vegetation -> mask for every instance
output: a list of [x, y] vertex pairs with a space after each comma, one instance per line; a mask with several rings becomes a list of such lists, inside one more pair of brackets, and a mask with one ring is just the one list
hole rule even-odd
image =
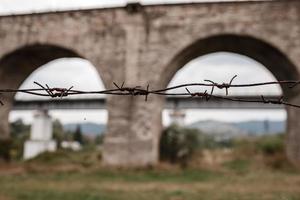
[[200, 135], [200, 134], [197, 130], [180, 127], [174, 124], [175, 125], [169, 126], [171, 127], [166, 128], [162, 134], [160, 142], [160, 156], [161, 160], [166, 161], [168, 161], [174, 164], [177, 163], [181, 164], [182, 167], [186, 167], [188, 161], [193, 155], [195, 151], [199, 145], [198, 135]]
[[[9, 164], [1, 164], [0, 171], [0, 200], [37, 200], [41, 199], [46, 200], [54, 199], [61, 200], [102, 199], [106, 200], [123, 199], [143, 200], [162, 199], [176, 200], [183, 199], [193, 199], [228, 200], [234, 199], [245, 200], [259, 199], [264, 200], [293, 200], [300, 199], [299, 185], [300, 181], [300, 171], [289, 165], [284, 155], [282, 135], [265, 136], [256, 138], [246, 138], [223, 142], [217, 142], [211, 137], [206, 136], [193, 129], [188, 129], [175, 126], [171, 126], [164, 131], [161, 140], [161, 157], [163, 161], [157, 166], [145, 170], [137, 169], [133, 170], [108, 168], [102, 167], [101, 151], [91, 145], [85, 145], [82, 151], [77, 152], [61, 149], [54, 153], [44, 153], [32, 160], [13, 162]], [[63, 133], [59, 123], [55, 122], [56, 138], [71, 139], [75, 135], [68, 133]], [[12, 130], [24, 130], [22, 134], [14, 134], [20, 137], [28, 134], [29, 127], [19, 122], [17, 122]], [[100, 137], [95, 139], [101, 144], [102, 138]]]
[[79, 142], [81, 144], [85, 143], [84, 142], [83, 136], [81, 130], [80, 126], [78, 124], [74, 133], [73, 140]]
[[9, 157], [12, 159], [18, 159], [22, 158], [23, 154], [23, 149], [25, 141], [29, 138], [30, 130], [30, 125], [25, 125], [21, 119], [19, 119], [10, 124], [11, 138], [10, 146], [7, 148], [6, 146], [6, 148], [9, 152]]
[[102, 145], [104, 140], [104, 134], [100, 134], [96, 136], [95, 140], [95, 144], [98, 145]]
[[61, 123], [58, 119], [55, 119], [53, 122], [53, 138], [57, 143], [58, 148], [61, 148], [61, 142], [66, 139], [65, 136], [66, 135], [64, 129], [63, 130], [63, 125]]
[[[11, 139], [7, 140], [0, 141], [0, 158], [7, 160], [21, 160], [23, 156], [23, 152], [24, 146], [25, 141], [29, 139], [30, 135], [30, 125], [25, 124], [20, 118], [10, 124], [10, 129]], [[88, 148], [92, 148], [96, 145], [102, 144], [103, 136], [100, 136], [93, 139], [88, 138], [83, 134], [79, 124], [74, 132], [70, 131], [65, 131], [62, 124], [59, 120], [55, 119], [53, 122], [53, 139], [57, 141], [58, 149], [61, 149], [61, 142], [65, 140], [68, 141], [77, 141], [84, 146]]]
[[198, 129], [194, 129], [183, 127], [173, 124], [165, 129], [162, 134], [160, 141], [160, 157], [161, 161], [165, 161], [169, 162], [173, 164], [180, 164], [181, 167], [186, 167], [190, 160], [194, 159], [195, 152], [201, 152], [201, 150], [211, 150], [229, 148], [233, 148], [235, 142], [232, 140], [220, 141], [216, 141], [213, 137], [206, 134], [202, 134]]
[[264, 136], [259, 139], [257, 143], [258, 145], [259, 150], [264, 154], [267, 155], [273, 155], [284, 151], [284, 147], [283, 140], [284, 142], [283, 134], [279, 134], [279, 135], [268, 136]]
[[[101, 167], [101, 153], [93, 149], [86, 148], [82, 151], [76, 152], [61, 150], [55, 153], [46, 153], [32, 160], [22, 163], [16, 163], [1, 167], [0, 172], [1, 177], [0, 182], [0, 199], [19, 200], [37, 200], [41, 199], [46, 200], [55, 199], [60, 200], [102, 199], [106, 200], [117, 199], [134, 199], [138, 200], [167, 199], [192, 199], [229, 200], [233, 199], [248, 200], [256, 199], [265, 200], [280, 200], [284, 199], [295, 200], [300, 198], [299, 184], [300, 180], [300, 171], [283, 168], [275, 169], [264, 162], [264, 156], [260, 157], [263, 153], [258, 149], [256, 150], [257, 156], [239, 155], [239, 146], [236, 146], [231, 153], [230, 159], [220, 164], [216, 163], [209, 165], [194, 163], [196, 159], [191, 159], [192, 165], [184, 169], [172, 164], [162, 163], [155, 168], [144, 170], [134, 170], [105, 168]], [[194, 153], [194, 158], [198, 156], [204, 159], [197, 149]], [[258, 148], [258, 141], [248, 141]], [[211, 149], [208, 151], [216, 151], [216, 149]]]

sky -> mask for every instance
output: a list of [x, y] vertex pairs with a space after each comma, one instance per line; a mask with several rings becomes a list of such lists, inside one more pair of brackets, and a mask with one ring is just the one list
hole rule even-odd
[[[106, 7], [110, 7], [123, 6], [127, 4], [125, 3], [132, 2], [139, 2], [143, 4], [152, 4], [177, 3], [200, 2], [213, 2], [230, 1], [234, 1], [232, 0], [0, 0], [0, 13], [4, 14], [27, 13], [37, 12], [62, 10], [77, 9], [100, 8]], [[246, 1], [244, 0], [234, 0], [236, 1]]]
[[[170, 84], [170, 86], [189, 82], [201, 82], [205, 79], [211, 79], [217, 82], [227, 82], [235, 75], [239, 75], [233, 83], [250, 83], [275, 80], [271, 73], [265, 69], [262, 65], [247, 57], [230, 53], [219, 52], [200, 57], [190, 62], [180, 70], [176, 74]], [[53, 61], [41, 67], [31, 74], [26, 81], [22, 84], [21, 88], [34, 88], [33, 81], [37, 81], [41, 83], [47, 83], [51, 86], [56, 87], [68, 87], [72, 84], [76, 89], [87, 90], [100, 90], [104, 88], [103, 84], [94, 67], [86, 60], [75, 58], [66, 58]], [[26, 13], [72, 9], [98, 8], [105, 7], [122, 6], [129, 1], [121, 0], [49, 0], [45, 1], [39, 0], [0, 0], [0, 14], [4, 15], [9, 14]], [[225, 111], [209, 110], [191, 110], [186, 112], [186, 123], [190, 123], [199, 120], [243, 121], [257, 119], [284, 120], [286, 117], [286, 112], [282, 110], [271, 111], [259, 110], [246, 110], [238, 111], [229, 110]], [[78, 122], [85, 120], [92, 122], [105, 123], [107, 120], [107, 111], [94, 111], [86, 110], [72, 111], [50, 111], [51, 117], [60, 119], [63, 123]], [[231, 90], [231, 94], [241, 95], [254, 94], [281, 94], [280, 87], [268, 87], [264, 87], [246, 90], [236, 89]], [[32, 120], [33, 112], [23, 111], [12, 111], [10, 115], [10, 121], [14, 121], [18, 118], [23, 118], [26, 123], [30, 123]], [[166, 1], [156, 0], [143, 0], [139, 2], [144, 4], [167, 3], [190, 2], [199, 2], [199, 1], [165, 0]], [[166, 125], [171, 122], [168, 116], [168, 111], [163, 111], [163, 123]], [[31, 99], [30, 95], [17, 94], [16, 99]], [[249, 76], [249, 74], [255, 74], [255, 76]], [[59, 68], [60, 74], [56, 73]], [[217, 91], [220, 95], [222, 91]], [[209, 2], [214, 0], [205, 0]]]

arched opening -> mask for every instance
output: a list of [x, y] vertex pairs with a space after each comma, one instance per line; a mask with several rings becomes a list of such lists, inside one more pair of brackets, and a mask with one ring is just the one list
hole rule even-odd
[[[275, 80], [299, 80], [299, 75], [296, 66], [281, 52], [273, 46], [261, 40], [249, 36], [227, 35], [219, 35], [200, 40], [189, 46], [179, 53], [164, 70], [164, 76], [161, 83], [166, 87], [169, 85], [196, 82], [203, 82], [206, 78], [220, 83], [227, 82], [235, 75], [239, 77], [233, 81], [236, 84], [242, 83], [265, 82]], [[291, 126], [295, 125], [290, 118], [289, 110], [282, 109], [277, 111], [268, 110], [267, 112], [258, 110], [255, 111], [221, 110], [217, 107], [214, 111], [203, 110], [196, 114], [199, 111], [193, 111], [186, 115], [190, 124], [196, 121], [197, 115], [202, 119], [223, 119], [227, 124], [199, 123], [193, 127], [198, 125], [209, 130], [209, 127], [226, 127], [231, 119], [242, 121], [246, 119], [250, 121], [254, 119], [262, 121], [261, 129], [270, 130], [270, 121], [281, 121], [279, 126], [287, 132], [286, 136], [285, 146], [288, 158], [295, 163], [296, 155], [294, 143], [290, 142]], [[230, 95], [237, 95], [241, 96], [246, 95], [273, 95], [278, 96], [282, 94], [290, 101], [297, 95], [296, 89], [291, 89], [286, 86], [275, 86], [267, 88], [265, 86], [255, 90], [242, 90], [234, 89], [230, 90]], [[204, 92], [206, 89], [197, 87], [194, 91], [200, 92]], [[185, 116], [185, 113], [177, 113], [175, 117], [180, 117]], [[237, 69], [240, 64], [245, 65], [243, 70]], [[199, 76], [200, 73], [196, 73], [196, 69], [202, 71], [203, 76]], [[224, 91], [215, 91], [215, 94], [224, 94]], [[285, 130], [285, 123], [283, 122], [287, 117], [287, 130]], [[230, 56], [234, 56], [239, 59], [229, 58]], [[165, 120], [164, 124], [170, 123], [170, 121]], [[215, 58], [208, 62], [209, 58], [215, 57]], [[166, 111], [163, 118], [167, 118]], [[211, 65], [206, 67], [200, 65]], [[193, 92], [193, 87], [189, 89]], [[189, 68], [195, 68], [191, 71]], [[245, 60], [242, 62], [238, 59]], [[184, 72], [188, 74], [180, 74]]]
[[[36, 81], [43, 85], [47, 84], [51, 87], [68, 88], [71, 86], [78, 90], [100, 90], [104, 89], [104, 85], [95, 67], [88, 61], [74, 51], [60, 47], [49, 45], [34, 45], [21, 48], [3, 57], [0, 64], [2, 70], [0, 74], [4, 81], [1, 86], [3, 88], [17, 88], [21, 89], [30, 88], [40, 88], [32, 82]], [[86, 95], [66, 97], [60, 100], [68, 99], [71, 100], [63, 110], [55, 105], [47, 108], [47, 104], [35, 106], [34, 111], [28, 104], [40, 101], [48, 101], [52, 98], [31, 95], [31, 94], [18, 93], [16, 94], [5, 94], [3, 101], [5, 109], [1, 110], [1, 120], [2, 135], [6, 135], [6, 139], [10, 137], [9, 133], [15, 130], [9, 130], [9, 122], [11, 122], [24, 123], [15, 125], [26, 127], [31, 124], [36, 123], [37, 119], [35, 117], [46, 110], [47, 112], [43, 119], [49, 117], [48, 123], [51, 123], [51, 132], [55, 134], [58, 125], [62, 134], [73, 133], [79, 127], [82, 135], [87, 134], [92, 138], [96, 137], [104, 131], [106, 120], [107, 122], [107, 113], [104, 107], [100, 109], [89, 109], [89, 103], [85, 100], [92, 99], [103, 99], [104, 95]], [[77, 109], [78, 103], [73, 100], [81, 99], [81, 104], [80, 109]], [[22, 102], [23, 108], [17, 108], [17, 102]], [[94, 129], [86, 133], [86, 129], [90, 130], [92, 125]], [[29, 138], [30, 141], [31, 133], [27, 133]], [[62, 136], [52, 135], [55, 137], [62, 137]], [[36, 111], [36, 107], [38, 107], [39, 112]], [[42, 130], [39, 132], [46, 132], [48, 131]], [[64, 136], [64, 137], [73, 138], [70, 136]], [[98, 129], [102, 131], [97, 133]], [[48, 138], [50, 141], [54, 138]], [[62, 140], [65, 138], [59, 138]]]
[[[217, 52], [208, 54], [192, 60], [180, 69], [175, 75], [167, 87], [174, 87], [172, 86], [188, 83], [194, 83], [201, 82], [206, 79], [212, 80], [219, 83], [228, 82], [234, 75], [238, 75], [233, 84], [241, 84], [276, 81], [275, 77], [261, 64], [250, 58], [239, 54], [226, 52]], [[257, 118], [261, 120], [270, 118], [279, 119], [284, 119], [286, 116], [286, 112], [283, 107], [281, 110], [280, 108], [268, 109], [269, 108], [261, 109], [256, 108], [248, 109], [242, 104], [238, 107], [231, 109], [231, 112], [236, 113], [243, 113], [242, 115], [236, 114], [230, 117], [231, 119], [226, 116], [226, 111], [231, 108], [224, 105], [218, 105], [214, 108], [201, 108], [201, 110], [197, 110], [190, 109], [186, 116], [187, 123], [193, 123], [196, 116], [201, 119], [213, 119], [225, 121], [234, 121], [232, 120], [244, 121], [249, 119], [254, 120]], [[266, 85], [268, 86], [263, 86], [251, 88], [231, 88], [229, 91], [229, 96], [257, 96], [261, 95], [270, 96], [282, 96], [282, 91], [280, 85]], [[187, 89], [192, 92], [197, 92], [210, 91], [210, 87], [191, 86]], [[225, 91], [221, 89], [215, 88], [214, 94], [219, 95], [225, 95]], [[165, 112], [165, 120], [163, 124], [170, 124], [170, 120]], [[180, 93], [186, 92], [185, 88], [181, 88], [172, 91]], [[251, 76], [251, 74], [255, 74], [255, 76]], [[261, 113], [261, 115], [257, 115], [257, 113]]]
[[[296, 66], [279, 50], [275, 47], [263, 41], [249, 36], [231, 35], [220, 35], [202, 39], [201, 39], [190, 45], [180, 52], [174, 58], [164, 71], [165, 76], [162, 80], [163, 85], [167, 86], [177, 71], [187, 64], [187, 63], [196, 58], [210, 53], [219, 52], [229, 52], [247, 56], [260, 63], [268, 69], [274, 76], [278, 80], [298, 80], [299, 76]], [[283, 93], [286, 95], [291, 95], [292, 91], [286, 88], [283, 88]]]

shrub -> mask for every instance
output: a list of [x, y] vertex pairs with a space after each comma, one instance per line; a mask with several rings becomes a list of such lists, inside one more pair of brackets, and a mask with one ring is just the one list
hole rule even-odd
[[160, 159], [168, 162], [181, 164], [182, 168], [186, 166], [188, 161], [192, 156], [194, 152], [198, 146], [199, 142], [198, 137], [199, 133], [198, 130], [185, 128], [177, 126], [178, 125], [171, 125], [171, 126], [165, 129], [162, 134], [160, 142]]
[[272, 168], [273, 169], [294, 169], [294, 168], [288, 160], [284, 151], [284, 142], [283, 133], [279, 135], [264, 136], [260, 138], [257, 142], [258, 149], [260, 150], [263, 155], [265, 165]]
[[2, 140], [0, 140], [0, 160], [5, 161], [9, 161], [11, 160], [11, 156], [10, 153], [12, 149], [12, 140], [8, 139], [4, 140], [6, 139]]
[[282, 153], [284, 151], [283, 136], [281, 135], [273, 135], [271, 136], [265, 136], [261, 138], [258, 142], [258, 147], [261, 152], [266, 155], [274, 155], [278, 153]]
[[30, 125], [23, 124], [23, 120], [19, 119], [14, 122], [10, 123], [10, 135], [11, 137], [9, 141], [1, 141], [1, 148], [0, 153], [2, 158], [4, 153], [4, 157], [8, 156], [10, 158], [8, 159], [16, 160], [20, 160], [23, 156], [23, 145], [25, 141], [29, 138], [30, 130]]

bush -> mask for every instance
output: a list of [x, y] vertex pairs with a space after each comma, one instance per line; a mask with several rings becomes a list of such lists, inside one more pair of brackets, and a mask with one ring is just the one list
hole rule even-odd
[[19, 119], [14, 122], [10, 123], [10, 134], [11, 138], [9, 139], [12, 141], [8, 142], [7, 140], [6, 145], [5, 143], [3, 147], [1, 144], [1, 152], [5, 151], [9, 151], [9, 157], [13, 160], [18, 160], [22, 159], [23, 155], [24, 142], [29, 138], [30, 132], [30, 125], [25, 125], [21, 119]]
[[293, 169], [293, 167], [286, 157], [286, 154], [284, 150], [284, 141], [283, 134], [279, 134], [281, 135], [262, 136], [257, 142], [257, 144], [258, 148], [263, 155], [265, 165], [272, 168], [273, 169]]
[[64, 163], [66, 161], [70, 162], [70, 157], [72, 153], [70, 150], [59, 150], [55, 152], [44, 152], [29, 160], [27, 161], [29, 162], [44, 163], [48, 164], [59, 163]]
[[198, 136], [199, 134], [198, 130], [185, 128], [180, 127], [176, 125], [171, 125], [171, 126], [165, 129], [162, 134], [160, 142], [160, 158], [161, 160], [170, 162], [175, 164], [176, 163], [181, 164], [182, 168], [186, 166], [189, 159], [191, 158], [199, 144]]
[[284, 151], [283, 136], [281, 135], [273, 135], [271, 136], [265, 136], [261, 138], [258, 142], [258, 147], [261, 152], [266, 155], [274, 155], [278, 153], [282, 153]]
[[9, 161], [11, 160], [11, 156], [10, 153], [12, 149], [12, 140], [8, 139], [2, 139], [4, 140], [0, 140], [0, 161]]

